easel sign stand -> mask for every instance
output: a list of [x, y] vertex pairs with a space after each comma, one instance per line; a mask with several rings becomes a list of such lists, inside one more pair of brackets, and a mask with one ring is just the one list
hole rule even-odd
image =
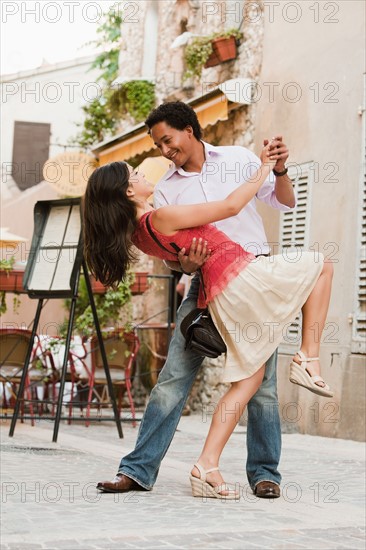
[[[35, 337], [37, 331], [44, 299], [50, 299], [71, 298], [69, 317], [63, 362], [61, 371], [59, 391], [52, 442], [57, 441], [59, 427], [61, 416], [68, 360], [73, 327], [81, 267], [82, 267], [93, 316], [112, 406], [119, 437], [124, 438], [116, 401], [114, 395], [111, 377], [99, 322], [86, 263], [83, 257], [81, 229], [80, 198], [67, 199], [37, 202], [34, 209], [34, 233], [32, 239], [31, 249], [23, 280], [23, 285], [30, 298], [38, 299], [38, 303], [29, 345], [22, 375], [10, 428], [9, 437], [13, 436], [20, 409], [21, 403], [25, 401], [24, 396], [25, 384]], [[51, 419], [42, 415], [42, 419]]]

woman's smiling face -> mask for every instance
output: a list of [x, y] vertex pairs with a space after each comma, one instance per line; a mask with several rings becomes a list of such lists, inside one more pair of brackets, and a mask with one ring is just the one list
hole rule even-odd
[[145, 179], [145, 175], [137, 169], [133, 169], [132, 167], [128, 165], [130, 173], [129, 182], [129, 190], [131, 190], [134, 196], [137, 198], [147, 199], [153, 192], [154, 188], [153, 184], [149, 182]]

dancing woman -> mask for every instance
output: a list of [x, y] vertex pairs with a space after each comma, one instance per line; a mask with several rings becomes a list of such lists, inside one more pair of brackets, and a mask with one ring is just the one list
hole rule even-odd
[[[114, 285], [123, 279], [129, 266], [135, 259], [133, 245], [146, 253], [165, 260], [177, 261], [177, 248], [189, 250], [193, 237], [197, 238], [193, 246], [210, 250], [210, 256], [201, 268], [206, 293], [200, 292], [198, 307], [208, 305], [211, 315], [227, 346], [223, 381], [231, 383], [231, 387], [217, 405], [202, 452], [191, 473], [192, 495], [230, 499], [238, 497], [224, 482], [218, 468], [219, 460], [224, 447], [247, 404], [262, 382], [265, 363], [283, 338], [284, 327], [293, 321], [301, 308], [303, 316], [301, 348], [293, 358], [290, 368], [290, 380], [319, 395], [332, 398], [333, 393], [320, 375], [319, 353], [320, 339], [325, 324], [330, 298], [333, 271], [331, 263], [324, 261], [323, 255], [306, 252], [257, 258], [232, 241], [212, 224], [217, 221], [237, 215], [256, 194], [274, 166], [275, 160], [270, 156], [269, 143], [261, 152], [261, 165], [254, 175], [223, 200], [193, 205], [172, 205], [154, 210], [147, 200], [154, 189], [145, 179], [144, 175], [133, 170], [125, 162], [114, 162], [96, 169], [89, 179], [83, 202], [84, 236], [85, 257], [93, 275], [105, 285]], [[171, 252], [163, 250], [150, 235], [147, 224], [160, 242]], [[256, 336], [248, 335], [248, 325], [255, 326]], [[236, 415], [221, 412], [237, 410]]]

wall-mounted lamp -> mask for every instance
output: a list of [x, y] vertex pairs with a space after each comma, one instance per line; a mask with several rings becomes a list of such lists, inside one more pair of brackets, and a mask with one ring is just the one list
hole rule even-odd
[[192, 32], [187, 31], [176, 37], [170, 47], [171, 49], [175, 49], [183, 46], [187, 44], [190, 38], [195, 37], [201, 36], [201, 35], [190, 33]]

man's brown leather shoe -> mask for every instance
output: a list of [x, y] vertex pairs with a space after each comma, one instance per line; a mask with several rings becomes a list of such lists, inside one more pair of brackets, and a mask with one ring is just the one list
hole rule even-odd
[[101, 491], [107, 493], [122, 493], [132, 491], [142, 491], [146, 490], [135, 481], [128, 477], [123, 474], [117, 474], [115, 478], [111, 481], [99, 482], [96, 488]]
[[263, 481], [261, 482], [260, 482], [255, 486], [254, 493], [257, 497], [262, 498], [276, 498], [280, 497], [280, 487], [276, 484], [270, 481]]

